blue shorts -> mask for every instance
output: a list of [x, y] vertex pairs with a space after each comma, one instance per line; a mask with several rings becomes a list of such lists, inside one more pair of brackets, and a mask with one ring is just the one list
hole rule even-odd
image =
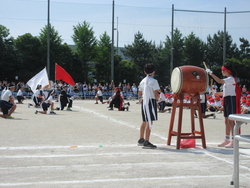
[[201, 108], [202, 114], [205, 114], [206, 113], [206, 109], [207, 107], [206, 103], [199, 103], [201, 104]]
[[13, 105], [13, 104], [10, 103], [6, 101], [2, 100], [1, 101], [1, 109], [3, 113], [3, 115], [7, 115], [9, 113], [9, 109], [11, 109]]
[[45, 102], [43, 102], [42, 105], [43, 111], [47, 111], [50, 106], [50, 104]]
[[224, 98], [224, 117], [229, 117], [230, 114], [236, 114], [236, 96], [227, 96], [225, 97]]

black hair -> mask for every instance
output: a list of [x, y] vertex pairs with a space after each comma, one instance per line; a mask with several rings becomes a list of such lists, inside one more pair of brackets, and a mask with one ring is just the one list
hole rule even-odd
[[165, 92], [163, 88], [164, 87], [160, 87], [161, 93], [162, 91], [165, 95]]
[[144, 67], [144, 72], [145, 70], [146, 74], [150, 74], [154, 72], [155, 70], [155, 68], [153, 64], [149, 63], [147, 63]]
[[223, 64], [224, 67], [231, 71], [232, 71], [232, 76], [235, 77], [237, 76], [236, 70], [235, 72], [233, 65], [229, 62], [227, 62]]
[[36, 89], [37, 89], [38, 91], [39, 87], [41, 87], [40, 83], [39, 86], [38, 84]]

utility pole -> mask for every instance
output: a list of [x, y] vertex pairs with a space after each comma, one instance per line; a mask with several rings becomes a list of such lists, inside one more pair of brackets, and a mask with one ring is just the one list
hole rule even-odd
[[48, 0], [48, 12], [47, 27], [47, 70], [48, 78], [50, 81], [50, 0]]
[[171, 32], [171, 55], [170, 70], [170, 76], [172, 74], [173, 68], [173, 49], [174, 51], [173, 46], [173, 37], [174, 23], [174, 4], [172, 4], [172, 17]]
[[226, 7], [225, 6], [224, 15], [224, 28], [223, 43], [223, 65], [226, 61], [226, 13], [227, 15], [226, 11]]
[[112, 37], [111, 52], [111, 81], [114, 81], [114, 0], [113, 0], [112, 13]]
[[117, 19], [117, 29], [116, 27], [117, 31], [117, 54], [119, 54], [118, 52], [119, 44], [118, 46], [119, 41], [119, 37], [118, 24], [118, 16]]

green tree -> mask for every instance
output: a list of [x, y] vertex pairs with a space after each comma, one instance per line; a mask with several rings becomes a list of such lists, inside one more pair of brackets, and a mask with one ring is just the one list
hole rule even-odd
[[158, 81], [160, 85], [164, 86], [169, 84], [170, 82], [170, 78], [171, 76], [169, 71], [170, 69], [170, 49], [163, 47], [165, 46], [161, 43], [156, 49], [154, 53], [154, 58], [156, 63], [155, 64], [156, 72], [155, 77]]
[[248, 40], [244, 38], [241, 38], [239, 39], [241, 43], [240, 46], [240, 58], [244, 59], [245, 58], [250, 59], [250, 45]]
[[126, 83], [132, 83], [136, 82], [137, 83], [139, 82], [141, 78], [136, 74], [135, 73], [135, 72], [139, 72], [138, 67], [134, 62], [126, 59], [126, 60], [119, 61], [115, 69], [116, 75], [116, 80], [120, 82], [123, 82], [121, 81], [126, 80]]
[[[218, 31], [216, 35], [215, 33], [212, 38], [210, 35], [207, 38], [207, 55], [206, 53], [207, 58], [207, 62], [210, 67], [212, 67], [221, 66], [223, 62], [223, 46], [224, 32], [222, 31]], [[233, 41], [231, 37], [227, 32], [226, 34], [226, 58], [232, 58], [236, 56], [236, 53], [235, 53], [237, 45], [234, 43], [233, 45]]]
[[27, 33], [23, 35], [18, 37], [14, 42], [15, 46], [17, 52], [18, 64], [16, 67], [19, 71], [19, 75], [18, 75], [20, 79], [26, 82], [27, 81], [34, 76], [34, 72], [38, 72], [42, 69], [44, 68], [41, 64], [40, 42], [37, 37], [33, 37], [30, 33]]
[[80, 22], [77, 26], [73, 26], [73, 29], [74, 33], [72, 37], [73, 40], [76, 46], [76, 52], [79, 57], [82, 64], [83, 70], [84, 70], [83, 75], [84, 75], [83, 79], [86, 81], [88, 81], [88, 75], [91, 71], [90, 64], [91, 66], [90, 62], [94, 60], [96, 53], [96, 45], [97, 41], [95, 35], [94, 37], [94, 32], [92, 27], [90, 27], [90, 24], [85, 21], [81, 24]]
[[[176, 28], [174, 31], [173, 36], [173, 68], [184, 65], [185, 64], [184, 57], [184, 40], [183, 36], [180, 31]], [[167, 51], [171, 52], [171, 38], [168, 36], [167, 36], [165, 44], [165, 48], [167, 48]]]
[[71, 75], [75, 82], [82, 81], [82, 75], [83, 69], [81, 65], [81, 63], [77, 54], [73, 52], [73, 50], [65, 43], [59, 46], [60, 50], [60, 51], [58, 55], [59, 56], [57, 60], [58, 64], [61, 66]]
[[1, 72], [0, 76], [0, 80], [3, 80], [14, 81], [14, 76], [17, 75], [18, 71], [18, 69], [16, 69], [17, 60], [16, 59], [16, 53], [14, 49], [14, 39], [13, 37], [9, 37], [9, 29], [2, 25], [0, 25], [0, 72]]
[[[100, 36], [100, 39], [97, 43], [96, 51], [95, 64], [95, 69], [94, 73], [95, 77], [98, 81], [99, 82], [105, 82], [109, 80], [110, 80], [111, 64], [111, 39], [107, 34], [106, 32]], [[116, 78], [116, 75], [115, 76]]]
[[204, 59], [204, 43], [198, 37], [197, 38], [193, 32], [192, 33], [188, 35], [188, 36], [184, 38], [184, 48], [185, 64], [189, 65], [200, 66], [201, 66]]
[[[134, 42], [130, 45], [125, 45], [125, 49], [123, 51], [124, 55], [126, 56], [138, 66], [140, 71], [138, 73], [140, 77], [144, 76], [143, 70], [146, 63], [153, 63], [155, 62], [154, 58], [154, 54], [155, 46], [152, 42], [153, 41], [146, 41], [144, 38], [142, 33], [138, 32], [134, 37]], [[136, 72], [135, 74], [137, 74]]]
[[[55, 76], [55, 65], [56, 63], [60, 64], [62, 63], [61, 60], [65, 58], [61, 56], [60, 55], [62, 42], [61, 35], [60, 37], [58, 30], [57, 32], [53, 26], [50, 26], [50, 73], [49, 73], [51, 81], [52, 80], [54, 80]], [[42, 60], [41, 66], [43, 67], [47, 66], [47, 39], [48, 27], [47, 25], [42, 29], [41, 30], [39, 38], [41, 45]]]

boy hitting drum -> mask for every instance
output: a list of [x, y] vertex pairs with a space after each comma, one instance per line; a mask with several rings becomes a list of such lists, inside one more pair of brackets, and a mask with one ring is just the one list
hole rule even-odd
[[157, 120], [157, 107], [158, 95], [158, 91], [160, 88], [157, 80], [153, 78], [153, 77], [155, 73], [155, 69], [153, 64], [146, 64], [144, 68], [144, 72], [147, 76], [140, 82], [138, 95], [142, 106], [141, 105], [142, 115], [142, 119], [143, 121], [140, 128], [140, 139], [138, 140], [138, 144], [139, 146], [143, 146], [144, 149], [153, 149], [158, 147], [154, 145], [149, 142], [149, 139], [153, 122]]

